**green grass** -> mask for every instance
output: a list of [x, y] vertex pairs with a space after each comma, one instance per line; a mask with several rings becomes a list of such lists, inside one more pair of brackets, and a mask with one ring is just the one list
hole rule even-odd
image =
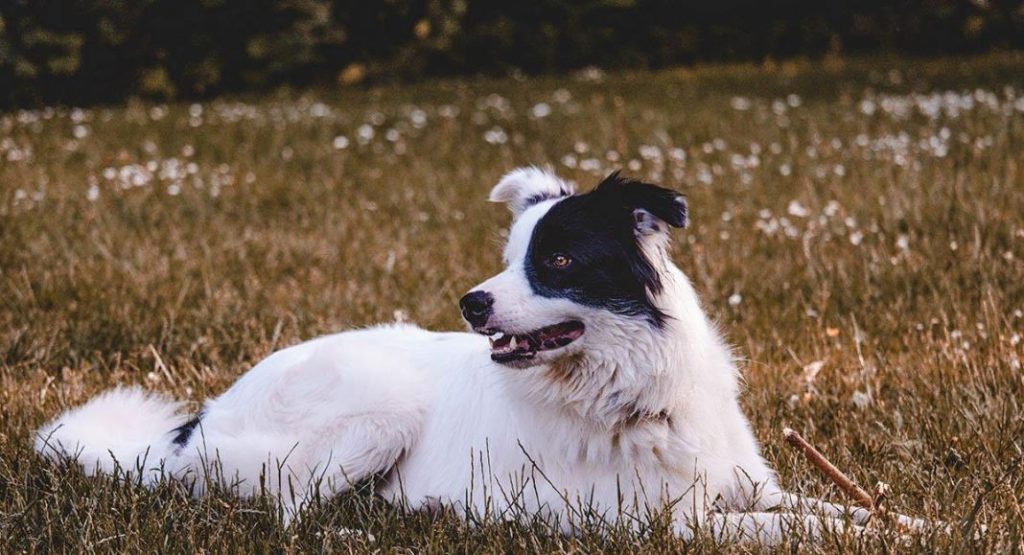
[[[990, 552], [1024, 550], [1024, 478], [1022, 474], [1024, 375], [1024, 57], [1005, 56], [933, 61], [886, 60], [705, 68], [694, 70], [517, 80], [443, 81], [399, 88], [318, 91], [165, 106], [151, 104], [0, 114], [0, 552], [95, 551], [613, 551], [660, 552], [686, 548], [661, 525], [640, 537], [621, 532], [565, 537], [528, 524], [465, 525], [453, 514], [405, 514], [361, 493], [326, 501], [290, 529], [278, 527], [265, 502], [241, 503], [224, 494], [197, 501], [173, 486], [151, 491], [44, 464], [30, 450], [33, 429], [60, 411], [116, 384], [140, 384], [195, 402], [217, 393], [270, 351], [320, 334], [402, 317], [436, 329], [462, 329], [455, 301], [465, 290], [497, 271], [506, 210], [484, 199], [501, 174], [520, 164], [547, 164], [587, 188], [614, 167], [687, 193], [693, 225], [676, 234], [675, 257], [736, 349], [747, 380], [742, 402], [784, 486], [795, 491], [842, 500], [780, 437], [783, 425], [796, 428], [863, 484], [890, 483], [894, 509], [952, 523], [952, 534], [921, 537], [917, 550]], [[807, 550], [893, 548], [892, 537], [858, 539], [838, 534]], [[376, 538], [337, 534], [340, 528], [364, 529]], [[375, 135], [361, 145], [360, 126]]]

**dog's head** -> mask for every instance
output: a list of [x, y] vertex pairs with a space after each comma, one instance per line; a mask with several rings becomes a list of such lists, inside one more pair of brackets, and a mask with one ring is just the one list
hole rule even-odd
[[669, 227], [685, 227], [688, 218], [685, 197], [674, 191], [611, 174], [590, 192], [575, 195], [572, 186], [548, 172], [531, 167], [508, 173], [492, 190], [490, 200], [507, 203], [514, 215], [504, 255], [506, 270], [473, 288], [459, 303], [464, 317], [474, 331], [491, 336], [493, 361], [518, 368], [554, 362], [564, 357], [604, 347], [606, 341], [628, 342], [638, 326], [658, 332], [669, 318], [656, 303], [669, 262], [665, 250]]

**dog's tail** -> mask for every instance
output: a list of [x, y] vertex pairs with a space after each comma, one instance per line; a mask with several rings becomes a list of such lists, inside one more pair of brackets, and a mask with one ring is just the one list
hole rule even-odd
[[92, 399], [82, 406], [67, 411], [37, 431], [35, 442], [35, 450], [44, 457], [54, 460], [68, 459], [77, 461], [88, 474], [141, 473], [147, 480], [159, 474], [164, 463], [174, 453], [176, 429], [184, 425], [187, 419], [180, 403], [161, 395], [148, 392], [138, 387], [112, 389]]

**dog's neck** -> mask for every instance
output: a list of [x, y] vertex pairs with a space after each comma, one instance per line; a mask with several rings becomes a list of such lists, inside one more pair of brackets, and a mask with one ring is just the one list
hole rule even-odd
[[701, 309], [689, 280], [666, 256], [659, 256], [662, 290], [653, 300], [667, 317], [660, 329], [645, 320], [626, 321], [611, 315], [607, 321], [588, 326], [588, 346], [586, 351], [551, 364], [526, 371], [520, 381], [528, 396], [541, 407], [556, 411], [598, 432], [616, 433], [636, 427], [668, 423], [673, 419], [686, 418], [686, 391], [736, 391], [736, 376], [730, 353]]

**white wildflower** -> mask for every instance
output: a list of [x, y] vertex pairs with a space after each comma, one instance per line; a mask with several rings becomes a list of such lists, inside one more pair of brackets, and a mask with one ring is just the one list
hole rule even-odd
[[793, 216], [802, 218], [806, 217], [810, 214], [810, 210], [804, 206], [797, 200], [791, 200], [787, 208], [788, 214]]
[[357, 130], [357, 135], [361, 143], [365, 144], [373, 139], [375, 135], [375, 131], [372, 125], [368, 124], [362, 124]]
[[735, 110], [740, 111], [745, 111], [750, 109], [752, 105], [750, 100], [744, 97], [733, 97], [730, 102], [731, 107]]
[[872, 401], [871, 397], [867, 394], [861, 391], [855, 391], [852, 396], [851, 400], [856, 407], [860, 409], [864, 409], [870, 405]]

